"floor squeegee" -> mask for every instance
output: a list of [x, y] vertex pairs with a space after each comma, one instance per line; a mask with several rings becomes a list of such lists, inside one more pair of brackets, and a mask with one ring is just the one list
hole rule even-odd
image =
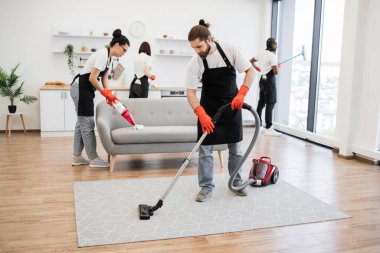
[[[302, 45], [302, 49], [300, 53], [288, 59], [277, 64], [278, 69], [282, 64], [292, 60], [297, 57], [300, 56], [302, 56], [304, 61], [306, 61], [306, 58], [305, 47], [306, 46]], [[261, 68], [257, 67], [255, 67], [257, 71], [261, 72]]]
[[286, 60], [279, 63], [279, 65], [280, 65], [289, 61], [290, 61], [299, 56], [302, 56], [304, 61], [306, 61], [305, 47], [306, 46], [302, 45], [302, 49], [300, 53]]

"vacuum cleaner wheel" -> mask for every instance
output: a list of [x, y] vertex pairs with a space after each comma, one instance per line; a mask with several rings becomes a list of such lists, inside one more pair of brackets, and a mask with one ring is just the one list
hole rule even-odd
[[276, 183], [278, 180], [279, 176], [279, 172], [278, 168], [276, 168], [272, 175], [271, 179], [271, 183], [273, 184], [277, 184]]

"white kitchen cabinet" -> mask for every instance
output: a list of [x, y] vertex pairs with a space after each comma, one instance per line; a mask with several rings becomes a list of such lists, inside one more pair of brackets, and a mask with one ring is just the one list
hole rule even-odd
[[75, 107], [73, 102], [70, 96], [70, 90], [41, 90], [40, 93], [41, 130], [41, 134], [49, 132], [74, 131], [76, 120], [76, 116]]
[[[75, 110], [75, 106], [70, 95], [70, 90], [40, 90], [40, 109], [41, 136], [69, 136], [73, 135], [77, 119], [77, 114]], [[104, 97], [98, 92], [95, 93], [94, 103], [95, 107], [94, 109], [96, 114], [96, 106], [99, 102], [104, 101]]]

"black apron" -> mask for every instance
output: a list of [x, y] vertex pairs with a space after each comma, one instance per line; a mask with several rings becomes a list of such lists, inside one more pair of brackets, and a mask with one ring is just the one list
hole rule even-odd
[[276, 103], [277, 99], [276, 92], [276, 78], [273, 72], [273, 70], [272, 70], [266, 74], [262, 76], [259, 82], [260, 92], [260, 97], [263, 96], [266, 105], [267, 104], [272, 104]]
[[[218, 50], [227, 66], [218, 68], [209, 69], [206, 59], [203, 59], [203, 62], [205, 70], [202, 76], [202, 90], [200, 103], [204, 108], [207, 114], [212, 118], [220, 107], [224, 105], [232, 102], [233, 98], [237, 95], [238, 90], [236, 83], [236, 71], [229, 61], [219, 44], [215, 42]], [[243, 134], [242, 127], [242, 110], [232, 110], [230, 106], [223, 113], [215, 125], [214, 132], [211, 134], [207, 135], [202, 145], [211, 145], [232, 143], [236, 143], [242, 141]], [[198, 119], [198, 141], [202, 134], [202, 128]]]
[[[78, 116], [94, 116], [94, 101], [95, 93], [96, 89], [89, 80], [90, 74], [92, 73], [88, 73], [88, 74], [79, 75], [79, 91], [78, 112]], [[108, 70], [108, 64], [109, 64], [108, 60], [109, 58], [110, 50], [108, 47], [108, 54], [106, 68], [102, 71], [99, 74], [97, 78], [103, 77], [107, 72]]]
[[[130, 87], [130, 91], [129, 98], [146, 98], [148, 97], [149, 87], [148, 77], [144, 75], [143, 77], [139, 78], [135, 75], [134, 74], [134, 78], [131, 83]], [[139, 79], [141, 83], [142, 84], [135, 83], [137, 79]]]

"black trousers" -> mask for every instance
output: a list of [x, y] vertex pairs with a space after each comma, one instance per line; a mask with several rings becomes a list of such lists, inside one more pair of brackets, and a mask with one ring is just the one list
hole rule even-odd
[[265, 119], [266, 127], [267, 129], [271, 127], [272, 126], [273, 108], [274, 110], [275, 103], [270, 103], [266, 104], [264, 99], [263, 99], [260, 97], [257, 108], [257, 112], [260, 118], [260, 121], [262, 125], [262, 121], [261, 116], [263, 108], [265, 107]]
[[275, 104], [277, 100], [276, 81], [275, 75], [274, 75], [272, 71], [268, 72], [265, 76], [266, 77], [262, 76], [259, 82], [260, 91], [259, 95], [259, 99], [257, 108], [257, 112], [259, 116], [261, 122], [261, 116], [263, 108], [265, 107], [265, 119], [266, 127], [267, 129], [271, 127], [272, 125], [273, 111]]

